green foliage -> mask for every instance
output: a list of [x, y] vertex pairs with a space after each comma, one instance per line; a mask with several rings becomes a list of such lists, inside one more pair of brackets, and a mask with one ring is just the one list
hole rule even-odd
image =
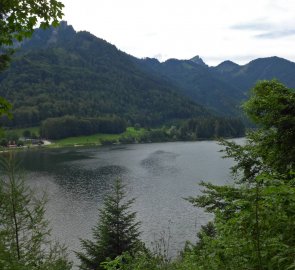
[[190, 264], [195, 264], [195, 269], [286, 269], [295, 269], [294, 259], [295, 243], [295, 180], [293, 171], [294, 165], [294, 157], [292, 153], [295, 141], [290, 139], [289, 131], [294, 131], [295, 124], [294, 119], [294, 92], [275, 81], [258, 83], [252, 92], [252, 96], [245, 106], [246, 111], [262, 128], [249, 134], [248, 139], [244, 145], [237, 145], [232, 142], [222, 141], [221, 144], [225, 146], [226, 156], [235, 159], [236, 165], [231, 169], [236, 179], [235, 185], [218, 186], [208, 183], [201, 184], [205, 187], [202, 196], [187, 199], [196, 206], [204, 208], [215, 215], [214, 226], [216, 232], [213, 236], [201, 233], [200, 242], [194, 247], [189, 249], [185, 252], [181, 265], [189, 269]]
[[229, 118], [209, 117], [201, 117], [197, 118], [189, 119], [183, 123], [179, 131], [178, 138], [182, 140], [191, 140], [212, 138], [223, 137], [223, 138], [230, 137], [240, 137], [245, 135], [245, 129], [243, 124], [240, 119]]
[[5, 115], [7, 115], [10, 120], [12, 116], [11, 114], [10, 111], [12, 109], [12, 105], [6, 100], [4, 98], [0, 97], [0, 116]]
[[25, 183], [22, 176], [18, 170], [19, 163], [17, 164], [14, 156], [11, 152], [6, 159], [1, 158], [1, 167], [2, 171], [6, 177], [0, 179], [0, 263], [1, 269], [16, 270], [14, 269], [31, 270], [63, 270], [70, 269], [71, 265], [67, 258], [65, 248], [50, 240], [50, 232], [47, 220], [44, 218], [46, 201], [42, 198], [38, 198]]
[[97, 134], [86, 136], [70, 137], [63, 139], [54, 141], [54, 144], [52, 144], [53, 147], [58, 146], [56, 147], [61, 147], [77, 145], [98, 145], [103, 144], [102, 142], [110, 141], [115, 142], [118, 140], [121, 135], [119, 134], [103, 134], [99, 133]]
[[12, 141], [16, 141], [14, 142], [18, 141], [19, 137], [17, 133], [18, 132], [12, 131], [7, 131], [5, 135], [5, 137], [8, 139], [6, 140]]
[[1, 47], [0, 45], [1, 50], [6, 54], [0, 54], [0, 72], [1, 72], [7, 68], [9, 67], [9, 62], [10, 64], [12, 53], [13, 55], [13, 51], [12, 49], [8, 50], [10, 49], [5, 49], [1, 48]]
[[0, 7], [0, 47], [5, 46], [12, 46], [15, 41], [19, 42], [26, 38], [30, 37], [33, 32], [35, 27], [40, 23], [42, 28], [46, 28], [52, 25], [57, 26], [59, 19], [61, 19], [63, 15], [62, 10], [64, 6], [61, 2], [54, 0], [46, 0], [41, 2], [36, 0], [2, 0]]
[[258, 131], [249, 135], [251, 140], [256, 143], [256, 150], [263, 159], [263, 162], [267, 165], [273, 167], [280, 172], [290, 171], [295, 170], [295, 149], [294, 145], [295, 137], [295, 91], [286, 87], [277, 81], [262, 81], [255, 86], [252, 90], [252, 98], [243, 105], [248, 116], [261, 128]]
[[105, 134], [99, 133], [92, 135], [85, 136], [69, 137], [67, 138], [54, 141], [54, 144], [52, 144], [52, 147], [58, 146], [65, 147], [63, 146], [84, 145], [91, 145], [108, 144], [108, 142], [114, 143], [118, 143], [120, 140], [120, 138], [128, 137], [132, 137], [134, 142], [134, 140], [138, 141], [138, 140], [146, 131], [145, 129], [141, 128], [140, 130], [136, 130], [132, 127], [128, 127], [124, 133], [120, 134]]
[[29, 134], [29, 132], [31, 137], [34, 133], [36, 137], [40, 137], [39, 130], [40, 132], [40, 128], [36, 126], [34, 127], [29, 127], [18, 129], [6, 129], [4, 135], [10, 132], [16, 133], [19, 136], [17, 137], [21, 137], [24, 136], [24, 132], [25, 133]]
[[[201, 265], [205, 264], [211, 269], [286, 269], [293, 264], [293, 259], [292, 252], [294, 252], [295, 246], [294, 236], [295, 230], [294, 222], [295, 218], [294, 208], [295, 198], [294, 180], [286, 183], [281, 179], [272, 175], [264, 174], [260, 174], [254, 183], [235, 187], [207, 185], [206, 195], [190, 200], [195, 206], [204, 207], [210, 212], [215, 213], [215, 225], [217, 233], [215, 238], [202, 238], [202, 244], [201, 249], [195, 250], [198, 260]], [[207, 261], [209, 256], [211, 261]]]
[[103, 133], [116, 134], [123, 133], [126, 129], [126, 125], [125, 121], [115, 116], [111, 117], [89, 118], [79, 118], [72, 116], [65, 116], [58, 118], [50, 118], [42, 122], [40, 129], [40, 135], [45, 138], [54, 139], [59, 139], [76, 136], [83, 135], [89, 135], [97, 133]]
[[80, 269], [104, 269], [100, 264], [109, 258], [112, 260], [119, 256], [125, 252], [129, 252], [133, 254], [140, 249], [143, 249], [143, 245], [139, 239], [140, 234], [139, 229], [140, 222], [136, 221], [136, 212], [130, 212], [130, 208], [134, 202], [134, 199], [126, 200], [126, 195], [123, 186], [120, 181], [116, 181], [111, 194], [106, 197], [104, 204], [104, 208], [100, 210], [99, 218], [99, 222], [93, 229], [93, 237], [94, 241], [88, 240], [81, 240], [82, 247], [85, 253], [81, 252], [76, 253], [81, 262]]
[[165, 270], [174, 270], [175, 268], [170, 264], [166, 262], [163, 262], [162, 258], [153, 255], [148, 252], [138, 252], [133, 255], [131, 255], [127, 252], [126, 252], [121, 255], [116, 257], [114, 260], [110, 260], [102, 263], [102, 269], [107, 270], [160, 270], [158, 269]]
[[[58, 20], [62, 18], [63, 13], [62, 12], [63, 4], [56, 0], [46, 0], [42, 1], [34, 0], [2, 0], [0, 4], [0, 73], [8, 67], [12, 55], [14, 51], [14, 47], [15, 43], [20, 42], [24, 39], [29, 37], [33, 34], [34, 28], [40, 23], [41, 28], [46, 28], [51, 25], [58, 26]], [[6, 116], [10, 120], [12, 117], [11, 111], [13, 106], [6, 100], [0, 96], [0, 117]]]
[[31, 135], [31, 131], [26, 129], [27, 130], [24, 130], [22, 134], [24, 136], [22, 137], [29, 138], [30, 138], [32, 134]]

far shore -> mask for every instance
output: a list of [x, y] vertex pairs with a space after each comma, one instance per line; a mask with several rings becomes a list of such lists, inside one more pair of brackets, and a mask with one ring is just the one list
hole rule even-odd
[[[176, 140], [154, 141], [140, 142], [124, 143], [116, 142], [109, 144], [103, 144], [99, 142], [95, 143], [83, 143], [85, 144], [77, 143], [73, 143], [61, 144], [55, 141], [43, 140], [44, 144], [38, 145], [28, 145], [12, 147], [3, 147], [0, 151], [0, 153], [8, 152], [13, 151], [32, 150], [47, 149], [52, 149], [78, 147], [89, 147], [93, 146], [94, 147], [122, 145], [135, 144], [140, 144], [161, 143], [182, 142], [191, 142], [212, 141], [217, 141], [221, 138], [202, 138], [204, 139], [190, 140]], [[222, 138], [225, 139], [235, 139], [244, 138], [242, 137], [231, 137], [227, 138]], [[78, 137], [70, 137], [71, 141], [74, 138], [80, 138]]]

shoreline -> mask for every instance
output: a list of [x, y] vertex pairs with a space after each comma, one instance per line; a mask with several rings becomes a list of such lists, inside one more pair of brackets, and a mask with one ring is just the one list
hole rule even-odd
[[15, 151], [33, 150], [50, 149], [59, 149], [74, 148], [93, 147], [114, 146], [126, 145], [143, 144], [163, 143], [182, 142], [182, 143], [189, 142], [215, 141], [219, 141], [219, 139], [223, 139], [227, 140], [234, 139], [240, 139], [245, 137], [243, 136], [239, 137], [235, 137], [217, 138], [205, 138], [194, 140], [167, 140], [159, 141], [137, 142], [139, 141], [134, 142], [124, 143], [120, 142], [105, 144], [99, 143], [101, 142], [93, 143], [88, 143], [80, 144], [82, 143], [64, 144], [60, 144], [57, 142], [46, 140], [48, 143], [40, 145], [21, 146], [17, 147], [7, 147], [0, 150], [0, 153], [3, 153]]

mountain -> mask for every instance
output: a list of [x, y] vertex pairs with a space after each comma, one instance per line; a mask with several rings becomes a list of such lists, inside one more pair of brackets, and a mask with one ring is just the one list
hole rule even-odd
[[226, 81], [231, 85], [235, 86], [243, 93], [247, 94], [250, 89], [260, 80], [268, 80], [277, 79], [288, 87], [295, 88], [295, 63], [292, 62], [285, 59], [274, 56], [275, 57], [262, 58], [256, 59], [252, 61], [245, 65], [240, 66], [230, 61], [226, 61], [215, 67], [211, 69], [214, 75]]
[[260, 58], [252, 61], [245, 65], [239, 65], [231, 61], [225, 61], [215, 67], [208, 67], [200, 57], [197, 56], [189, 60], [184, 60], [170, 59], [162, 63], [154, 59], [147, 58], [139, 60], [144, 67], [145, 71], [156, 74], [160, 74], [162, 77], [178, 86], [177, 88], [181, 94], [190, 98], [194, 101], [209, 108], [217, 114], [231, 116], [242, 116], [241, 103], [247, 99], [249, 94], [249, 90], [260, 80], [269, 80], [276, 79], [280, 81], [290, 88], [295, 88], [295, 63], [279, 57]]
[[42, 120], [52, 117], [60, 117], [66, 115], [73, 115], [85, 117], [116, 115], [121, 117], [132, 124], [138, 123], [149, 126], [160, 125], [174, 120], [202, 116], [210, 116], [208, 110], [189, 99], [182, 96], [174, 84], [159, 77], [143, 71], [133, 57], [119, 50], [115, 46], [84, 31], [78, 32], [64, 22], [57, 28], [51, 28], [45, 31], [37, 29], [31, 39], [23, 43], [15, 56], [10, 68], [0, 75], [0, 95], [9, 100], [14, 105], [14, 113], [13, 126], [27, 126], [39, 124]]
[[0, 95], [9, 100], [14, 106], [12, 126], [27, 126], [38, 125], [42, 121], [48, 118], [69, 115], [83, 117], [119, 116], [131, 124], [138, 123], [145, 126], [155, 126], [190, 118], [210, 117], [214, 115], [230, 117], [243, 117], [240, 107], [241, 103], [246, 100], [250, 89], [259, 80], [276, 78], [289, 87], [295, 87], [295, 63], [278, 57], [273, 57], [256, 59], [245, 65], [239, 65], [230, 61], [225, 61], [215, 67], [209, 67], [198, 55], [188, 60], [169, 59], [162, 63], [153, 58], [138, 59], [119, 50], [113, 45], [85, 31], [77, 32], [64, 21], [59, 27], [46, 30], [37, 29], [31, 39], [19, 44], [19, 48], [9, 69], [0, 74]]
[[216, 67], [215, 70], [221, 74], [226, 74], [237, 71], [240, 67], [239, 65], [231, 61], [227, 60], [223, 62]]
[[179, 93], [188, 97], [194, 101], [207, 107], [219, 114], [235, 116], [240, 110], [239, 108], [240, 102], [247, 97], [233, 85], [228, 83], [220, 76], [216, 76], [206, 64], [198, 57], [190, 60], [184, 60], [170, 59], [162, 63], [154, 59], [146, 58], [147, 59], [138, 60], [145, 69], [145, 71], [150, 72], [153, 74], [159, 74], [168, 81], [173, 82], [177, 87], [180, 92]]
[[199, 55], [196, 56], [190, 59], [190, 61], [195, 63], [196, 64], [200, 65], [204, 67], [208, 67], [208, 66]]

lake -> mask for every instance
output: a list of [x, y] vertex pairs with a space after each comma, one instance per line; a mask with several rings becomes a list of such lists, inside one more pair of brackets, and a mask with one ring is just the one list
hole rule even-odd
[[[91, 238], [91, 229], [96, 223], [98, 219], [98, 208], [102, 206], [104, 197], [116, 179], [122, 179], [123, 183], [127, 185], [127, 196], [137, 198], [132, 209], [137, 212], [137, 217], [142, 223], [142, 238], [149, 247], [155, 247], [155, 242], [162, 238], [169, 246], [169, 256], [176, 256], [187, 240], [195, 242], [197, 231], [213, 217], [201, 209], [194, 207], [183, 198], [200, 194], [200, 188], [198, 184], [203, 180], [218, 184], [223, 184], [231, 181], [229, 168], [234, 162], [229, 159], [222, 159], [221, 147], [215, 141], [201, 141], [199, 142], [184, 142], [141, 144], [108, 146], [91, 148], [42, 149], [25, 151], [20, 153], [29, 183], [37, 192], [45, 191], [48, 195], [47, 216], [51, 223], [53, 237], [68, 246], [71, 253], [71, 259], [75, 258], [73, 251], [78, 251], [80, 247], [79, 238]], [[238, 143], [244, 139], [237, 139]]]

